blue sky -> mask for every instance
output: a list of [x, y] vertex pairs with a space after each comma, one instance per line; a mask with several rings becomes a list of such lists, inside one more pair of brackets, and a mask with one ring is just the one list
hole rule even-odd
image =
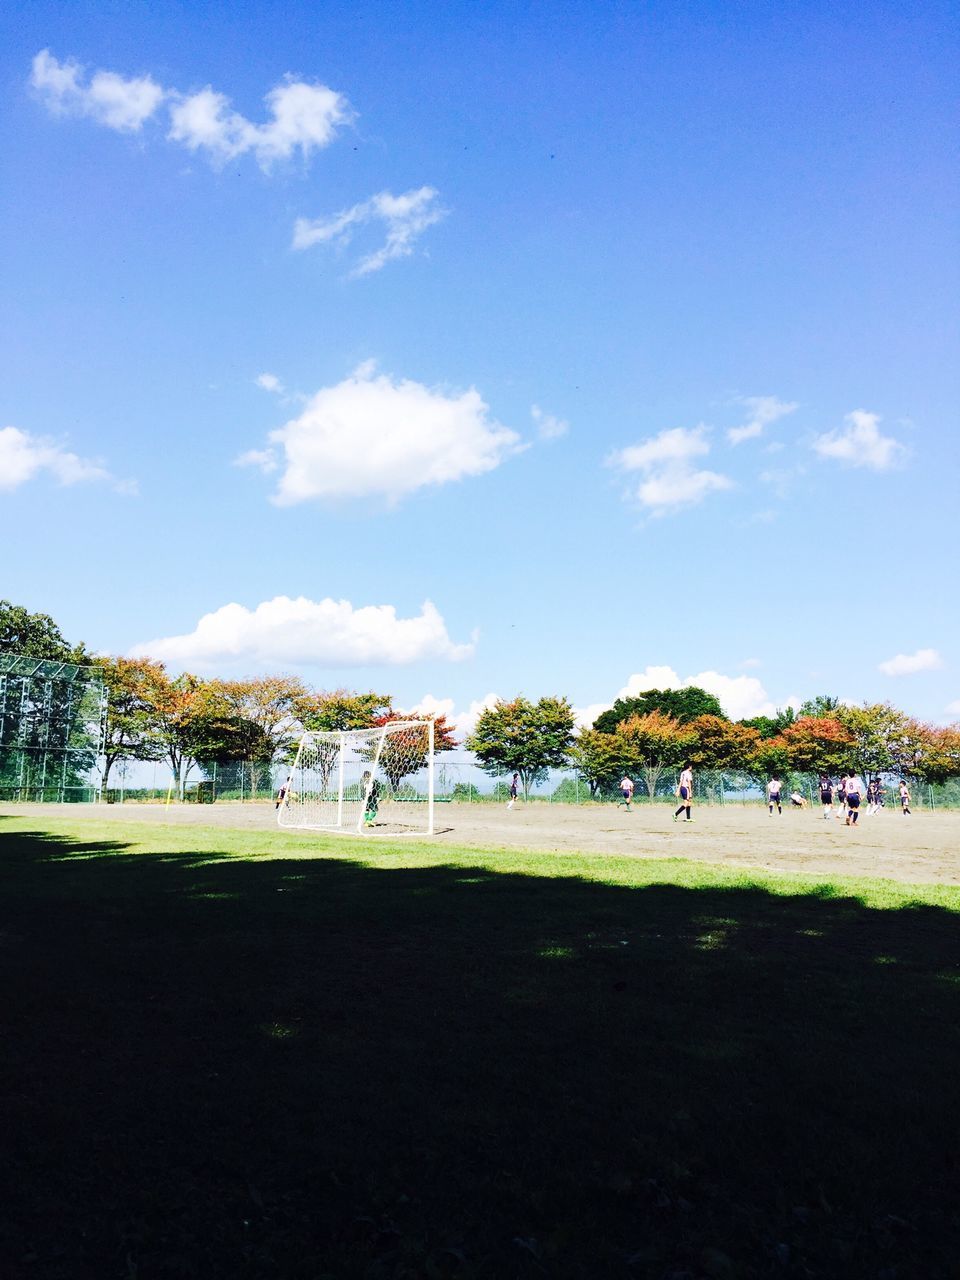
[[565, 693], [581, 709], [607, 704], [623, 689], [699, 678], [738, 716], [821, 692], [893, 702], [932, 720], [960, 715], [960, 652], [955, 576], [958, 465], [957, 18], [952, 5], [324, 4], [35, 4], [7, 7], [0, 21], [4, 204], [0, 214], [4, 366], [0, 420], [0, 533], [8, 550], [0, 594], [55, 616], [67, 635], [109, 652], [148, 652], [206, 674], [293, 670], [320, 685], [387, 690], [405, 708], [432, 701], [462, 719], [489, 695]]

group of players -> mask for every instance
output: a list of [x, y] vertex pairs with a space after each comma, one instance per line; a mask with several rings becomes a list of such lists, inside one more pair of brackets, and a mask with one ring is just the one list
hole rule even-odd
[[[877, 814], [885, 806], [885, 791], [881, 778], [875, 775], [865, 787], [856, 771], [843, 774], [835, 788], [828, 774], [819, 774], [819, 792], [825, 820], [835, 817], [849, 826], [857, 824], [862, 800], [866, 799], [868, 815]], [[675, 791], [680, 803], [673, 816], [674, 823], [684, 814], [686, 821], [692, 821], [693, 777], [692, 767], [688, 762], [681, 773]], [[783, 791], [781, 779], [775, 774], [766, 785], [766, 797], [769, 813], [783, 813]], [[617, 804], [630, 811], [636, 784], [626, 775], [620, 782], [621, 799]], [[898, 793], [903, 815], [911, 815], [909, 790], [905, 780], [901, 779], [898, 785]], [[792, 808], [807, 808], [807, 800], [795, 789], [788, 797]], [[511, 802], [508, 807], [512, 807], [515, 796], [513, 791]], [[834, 813], [835, 799], [838, 807]]]

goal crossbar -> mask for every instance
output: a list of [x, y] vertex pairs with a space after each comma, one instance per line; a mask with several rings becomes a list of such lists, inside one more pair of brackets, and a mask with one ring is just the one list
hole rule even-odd
[[303, 733], [286, 783], [277, 815], [280, 827], [375, 835], [432, 835], [434, 831], [434, 722], [429, 720], [390, 721], [369, 729]]

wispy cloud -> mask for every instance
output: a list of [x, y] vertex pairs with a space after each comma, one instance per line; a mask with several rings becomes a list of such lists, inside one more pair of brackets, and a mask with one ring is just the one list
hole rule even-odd
[[301, 414], [269, 434], [269, 449], [249, 451], [236, 460], [241, 465], [255, 465], [267, 470], [284, 467], [274, 501], [285, 506], [308, 500], [381, 496], [393, 502], [423, 487], [444, 484], [490, 471], [523, 446], [518, 434], [493, 419], [485, 402], [475, 388], [459, 393], [376, 374], [374, 362], [367, 362], [338, 384], [321, 389], [309, 398]]
[[460, 661], [473, 655], [474, 645], [453, 643], [442, 617], [431, 601], [425, 601], [418, 616], [401, 618], [393, 605], [356, 606], [346, 600], [276, 597], [249, 609], [238, 603], [227, 604], [201, 617], [193, 631], [187, 634], [157, 638], [135, 646], [130, 656], [150, 656], [183, 668], [206, 670], [228, 667], [243, 662], [263, 667], [288, 665], [309, 666], [403, 665], [420, 661]]
[[892, 658], [878, 664], [878, 669], [884, 674], [891, 676], [899, 676], [913, 674], [924, 671], [941, 669], [944, 664], [938, 650], [926, 648], [909, 655], [903, 654], [897, 654]]
[[45, 473], [55, 479], [59, 485], [68, 486], [87, 481], [105, 481], [111, 483], [117, 492], [134, 496], [138, 490], [134, 480], [118, 480], [100, 462], [82, 458], [54, 441], [11, 426], [0, 429], [0, 491], [12, 491]]
[[259, 375], [255, 380], [256, 385], [262, 389], [280, 395], [284, 395], [285, 389], [282, 382], [276, 375], [266, 372]]
[[642, 478], [629, 495], [654, 515], [660, 515], [699, 503], [711, 493], [731, 488], [733, 483], [728, 477], [713, 471], [696, 468], [693, 460], [710, 453], [709, 428], [701, 424], [695, 428], [677, 428], [665, 430], [639, 443], [614, 452], [607, 459], [607, 465], [628, 472], [641, 472]]
[[84, 116], [117, 131], [136, 132], [155, 113], [166, 95], [165, 90], [149, 76], [127, 79], [113, 72], [99, 70], [87, 81], [83, 67], [72, 58], [62, 63], [45, 48], [33, 58], [30, 83], [51, 114]]
[[840, 460], [851, 466], [867, 468], [880, 471], [890, 469], [902, 461], [907, 455], [907, 448], [892, 437], [882, 435], [878, 429], [879, 415], [862, 410], [855, 410], [844, 417], [847, 427], [820, 435], [813, 442], [814, 451], [823, 458]]
[[569, 423], [543, 410], [536, 404], [531, 407], [531, 416], [536, 426], [538, 437], [544, 441], [555, 440], [567, 434], [569, 430]]
[[318, 244], [330, 244], [343, 247], [350, 243], [358, 229], [370, 224], [383, 224], [386, 230], [386, 240], [378, 249], [361, 257], [349, 274], [353, 277], [362, 277], [378, 271], [389, 262], [412, 254], [416, 242], [426, 229], [442, 220], [448, 212], [437, 203], [438, 192], [429, 185], [398, 195], [384, 191], [333, 216], [315, 219], [297, 218], [291, 247], [296, 250], [303, 250]]
[[221, 164], [251, 152], [263, 169], [298, 152], [305, 159], [331, 142], [340, 128], [354, 120], [355, 113], [344, 95], [318, 82], [309, 83], [288, 77], [264, 96], [269, 118], [257, 125], [233, 109], [227, 96], [209, 86], [188, 95], [160, 85], [149, 75], [128, 79], [112, 71], [98, 70], [89, 78], [84, 67], [73, 58], [61, 62], [45, 48], [33, 58], [30, 83], [46, 107], [55, 115], [83, 116], [118, 131], [135, 132], [165, 103], [169, 111], [169, 139], [193, 151], [206, 153], [215, 164]]
[[748, 409], [748, 419], [743, 425], [729, 429], [726, 434], [729, 443], [735, 445], [762, 435], [766, 427], [783, 417], [796, 411], [799, 406], [797, 402], [785, 402], [772, 395], [763, 397], [742, 397], [737, 401]]

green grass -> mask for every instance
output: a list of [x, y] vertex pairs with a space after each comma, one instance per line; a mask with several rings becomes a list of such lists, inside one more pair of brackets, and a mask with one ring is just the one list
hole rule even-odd
[[0, 818], [0, 947], [4, 1188], [0, 1203], [0, 1275], [54, 1280], [174, 1277], [413, 1278], [608, 1277], [944, 1277], [957, 1275], [957, 1063], [960, 1059], [960, 890], [733, 872], [689, 862], [378, 843], [188, 827]]

